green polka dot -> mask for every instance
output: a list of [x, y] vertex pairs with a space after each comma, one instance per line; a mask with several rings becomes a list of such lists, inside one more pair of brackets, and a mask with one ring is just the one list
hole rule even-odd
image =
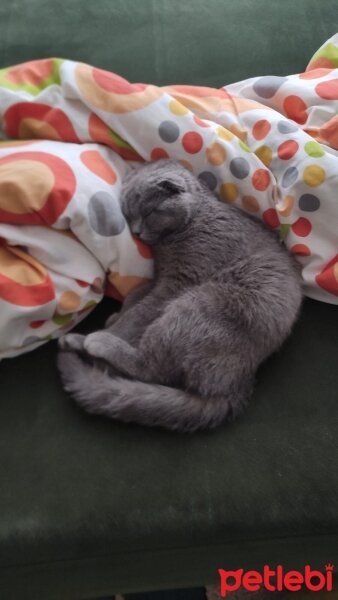
[[239, 140], [239, 144], [242, 149], [247, 152], [251, 152], [251, 149], [241, 140]]
[[323, 57], [328, 59], [332, 62], [332, 66], [334, 66], [338, 67], [338, 47], [334, 44], [330, 42], [330, 43], [326, 44], [324, 47], [317, 51], [311, 60], [311, 62], [315, 60]]
[[281, 241], [284, 241], [286, 238], [289, 232], [290, 228], [290, 224], [281, 224], [279, 228], [279, 237]]
[[86, 310], [97, 305], [97, 302], [94, 300], [89, 300], [89, 302], [88, 300], [82, 310]]
[[72, 319], [73, 317], [73, 313], [62, 315], [56, 313], [53, 317], [53, 319], [52, 319], [55, 324], [62, 326], [68, 324]]
[[310, 141], [305, 144], [304, 149], [306, 153], [310, 156], [314, 158], [318, 158], [324, 155], [326, 153], [325, 152], [322, 148], [317, 142], [313, 141]]

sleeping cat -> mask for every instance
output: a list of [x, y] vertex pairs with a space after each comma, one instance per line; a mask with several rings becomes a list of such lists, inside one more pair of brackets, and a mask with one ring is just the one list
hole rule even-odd
[[178, 163], [169, 159], [144, 165], [127, 176], [122, 187], [121, 207], [133, 233], [153, 248], [155, 269], [154, 280], [136, 290], [127, 298], [121, 311], [107, 322], [106, 329], [86, 336], [70, 334], [60, 339], [59, 367], [65, 388], [85, 410], [123, 421], [184, 431], [215, 427], [226, 419], [232, 419], [239, 414], [251, 396], [255, 372], [259, 364], [280, 346], [290, 332], [299, 311], [302, 297], [300, 279], [294, 261], [272, 232], [266, 229], [262, 223], [233, 206], [222, 203], [191, 173]]

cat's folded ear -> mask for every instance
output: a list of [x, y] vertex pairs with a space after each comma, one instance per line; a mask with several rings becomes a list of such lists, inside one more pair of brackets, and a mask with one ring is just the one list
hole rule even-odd
[[165, 179], [157, 183], [158, 187], [164, 195], [169, 197], [175, 195], [183, 193], [185, 189], [184, 185], [176, 181], [172, 181], [171, 179]]

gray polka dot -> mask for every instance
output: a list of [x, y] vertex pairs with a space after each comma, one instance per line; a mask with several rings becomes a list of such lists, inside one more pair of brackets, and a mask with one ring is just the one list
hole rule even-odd
[[291, 121], [284, 120], [280, 120], [282, 121], [279, 121], [277, 126], [280, 133], [285, 134], [295, 132], [299, 129], [298, 128], [295, 124], [290, 122]]
[[211, 190], [215, 190], [217, 186], [217, 179], [216, 177], [212, 172], [208, 171], [204, 171], [198, 175], [198, 179], [205, 183], [207, 187]]
[[106, 237], [117, 235], [122, 232], [125, 227], [125, 220], [121, 212], [120, 207], [116, 198], [107, 192], [101, 191], [93, 195], [89, 201], [88, 210], [90, 224], [94, 231], [100, 235]]
[[281, 86], [287, 80], [285, 77], [271, 76], [262, 77], [254, 83], [253, 88], [256, 94], [261, 97], [267, 99], [273, 97], [278, 90]]
[[285, 172], [283, 175], [282, 180], [282, 186], [286, 188], [294, 184], [298, 177], [298, 171], [296, 167], [289, 167]]
[[304, 211], [311, 212], [313, 212], [319, 209], [320, 205], [320, 201], [318, 197], [314, 195], [310, 194], [303, 194], [299, 199], [299, 208]]
[[164, 121], [160, 124], [159, 129], [159, 135], [163, 141], [170, 143], [174, 142], [178, 139], [180, 132], [178, 125], [173, 121]]
[[43, 340], [37, 336], [30, 336], [26, 338], [25, 338], [23, 342], [22, 341], [22, 346], [26, 346], [31, 345], [37, 342], [41, 342]]
[[245, 159], [241, 157], [237, 157], [239, 158], [232, 159], [230, 163], [230, 170], [233, 175], [237, 178], [239, 179], [243, 179], [248, 176], [248, 175], [250, 171], [250, 167], [249, 162]]

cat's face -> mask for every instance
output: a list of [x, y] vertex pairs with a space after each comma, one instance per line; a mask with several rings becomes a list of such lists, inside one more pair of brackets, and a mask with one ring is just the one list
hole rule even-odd
[[201, 191], [202, 186], [195, 176], [177, 162], [170, 160], [161, 160], [146, 164], [128, 174], [123, 182], [120, 201], [122, 211], [128, 222], [132, 233], [148, 244], [153, 245], [165, 236], [176, 231], [182, 230], [190, 221], [196, 208], [197, 198], [196, 192]]

